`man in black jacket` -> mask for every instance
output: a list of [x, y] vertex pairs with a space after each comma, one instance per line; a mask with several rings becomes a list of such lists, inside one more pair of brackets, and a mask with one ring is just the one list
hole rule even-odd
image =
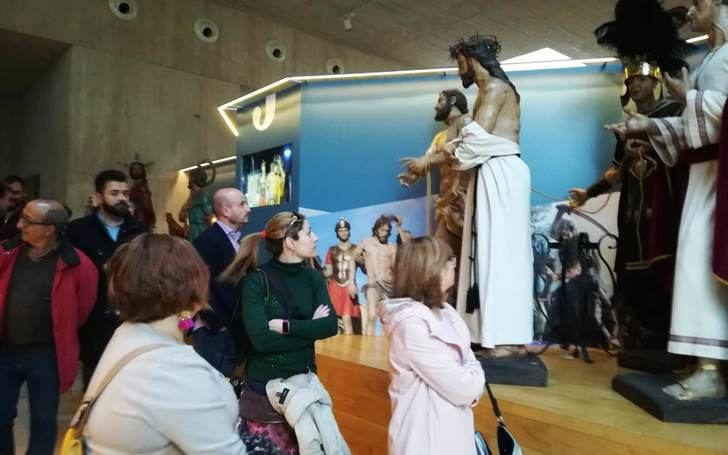
[[226, 376], [230, 376], [234, 370], [241, 342], [237, 338], [241, 315], [235, 309], [239, 299], [239, 293], [233, 285], [221, 282], [217, 279], [220, 274], [232, 261], [239, 247], [240, 228], [247, 223], [250, 211], [246, 197], [241, 191], [231, 188], [223, 188], [214, 193], [213, 206], [217, 221], [198, 236], [192, 243], [210, 270], [209, 304], [211, 308], [199, 313], [192, 335], [194, 349], [213, 366]]
[[129, 241], [138, 235], [147, 232], [149, 228], [135, 220], [129, 213], [129, 190], [126, 174], [117, 170], [104, 170], [95, 177], [95, 187], [99, 206], [96, 212], [73, 221], [69, 225], [67, 235], [72, 244], [86, 254], [94, 263], [99, 273], [98, 297], [91, 315], [86, 324], [79, 330], [80, 348], [80, 357], [83, 364], [83, 384], [87, 385], [104, 350], [113, 333], [120, 323], [116, 312], [108, 306], [104, 266], [119, 246]]

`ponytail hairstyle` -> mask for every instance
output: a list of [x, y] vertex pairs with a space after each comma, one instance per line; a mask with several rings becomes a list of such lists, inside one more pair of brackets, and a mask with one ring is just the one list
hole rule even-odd
[[240, 242], [240, 247], [232, 262], [220, 275], [220, 281], [236, 284], [246, 275], [248, 271], [257, 268], [261, 240], [265, 240], [265, 249], [276, 258], [283, 252], [283, 243], [287, 236], [297, 241], [305, 219], [304, 215], [294, 212], [280, 212], [269, 219], [262, 231], [245, 236]]

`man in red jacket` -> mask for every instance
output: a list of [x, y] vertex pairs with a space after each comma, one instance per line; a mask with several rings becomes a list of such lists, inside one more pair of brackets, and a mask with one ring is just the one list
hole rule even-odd
[[25, 205], [17, 223], [20, 234], [0, 244], [0, 454], [14, 453], [13, 428], [20, 388], [26, 381], [30, 405], [31, 427], [28, 454], [52, 454], [56, 439], [56, 417], [60, 394], [71, 387], [77, 372], [79, 347], [77, 330], [88, 318], [96, 298], [97, 286], [97, 271], [92, 262], [82, 253], [72, 247], [62, 234], [68, 219], [68, 213], [58, 201], [37, 199]]

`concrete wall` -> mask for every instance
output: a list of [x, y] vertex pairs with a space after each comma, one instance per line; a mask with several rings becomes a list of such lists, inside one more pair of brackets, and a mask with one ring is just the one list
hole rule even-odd
[[[111, 13], [106, 0], [3, 0], [0, 28], [53, 39], [115, 55], [255, 88], [278, 79], [285, 75], [320, 74], [325, 73], [325, 61], [330, 58], [340, 58], [348, 72], [401, 68], [401, 64], [338, 45], [293, 29], [208, 0], [137, 0], [139, 7], [138, 16], [130, 21], [120, 20]], [[204, 43], [197, 39], [193, 31], [194, 20], [204, 17], [211, 19], [220, 27], [220, 38], [213, 44]], [[264, 52], [265, 42], [276, 39], [287, 45], [288, 57], [282, 64], [269, 61]]]
[[68, 157], [69, 173], [69, 184], [66, 198], [74, 210], [86, 199], [86, 195], [93, 191], [91, 184], [96, 171], [106, 168], [123, 167], [120, 163], [130, 163], [137, 152], [143, 162], [155, 162], [148, 170], [155, 206], [159, 219], [165, 211], [177, 212], [186, 194], [171, 197], [171, 188], [176, 182], [177, 170], [207, 158], [213, 159], [234, 154], [235, 139], [219, 117], [214, 107], [222, 99], [231, 99], [239, 94], [239, 85], [202, 77], [176, 70], [107, 54], [77, 46], [72, 49], [71, 129], [71, 152]]
[[[26, 175], [40, 173], [43, 194], [65, 200], [75, 213], [80, 213], [87, 194], [93, 191], [91, 180], [95, 172], [133, 159], [135, 153], [139, 153], [143, 161], [154, 161], [150, 178], [158, 218], [163, 220], [164, 210], [176, 212], [186, 196], [185, 181], [175, 171], [206, 158], [213, 159], [231, 155], [235, 152], [234, 138], [216, 114], [215, 107], [221, 103], [287, 75], [323, 74], [327, 58], [339, 58], [348, 72], [402, 68], [399, 63], [365, 54], [207, 0], [138, 0], [139, 12], [135, 20], [125, 21], [112, 15], [106, 0], [3, 0], [0, 28], [69, 43], [72, 47], [68, 54], [53, 67], [28, 97], [32, 103], [23, 109], [24, 114], [43, 106], [38, 118], [23, 116], [20, 169]], [[198, 40], [193, 31], [194, 20], [203, 17], [211, 19], [221, 28], [218, 42], [210, 44]], [[287, 46], [287, 59], [280, 64], [269, 60], [265, 53], [265, 42], [278, 40]], [[53, 151], [53, 156], [43, 156], [42, 150]], [[46, 130], [53, 134], [46, 137], [37, 133]]]
[[18, 113], [20, 102], [19, 97], [12, 95], [0, 95], [0, 177], [11, 174], [17, 173], [17, 161], [18, 159], [17, 150], [19, 139], [19, 129], [20, 121]]
[[67, 158], [69, 151], [69, 125], [71, 74], [71, 52], [66, 52], [29, 90], [22, 98], [19, 110], [21, 122], [18, 152], [20, 158], [17, 163], [18, 174], [22, 176], [40, 174], [40, 196], [63, 199], [68, 179], [68, 165]]

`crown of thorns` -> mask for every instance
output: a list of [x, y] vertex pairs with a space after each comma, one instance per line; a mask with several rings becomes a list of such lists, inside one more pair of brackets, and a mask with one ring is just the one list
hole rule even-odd
[[458, 40], [455, 44], [449, 47], [450, 55], [452, 59], [456, 59], [457, 55], [470, 56], [474, 53], [485, 51], [487, 53], [496, 56], [500, 53], [501, 49], [500, 43], [495, 35], [485, 35], [475, 34], [466, 40], [462, 38]]

